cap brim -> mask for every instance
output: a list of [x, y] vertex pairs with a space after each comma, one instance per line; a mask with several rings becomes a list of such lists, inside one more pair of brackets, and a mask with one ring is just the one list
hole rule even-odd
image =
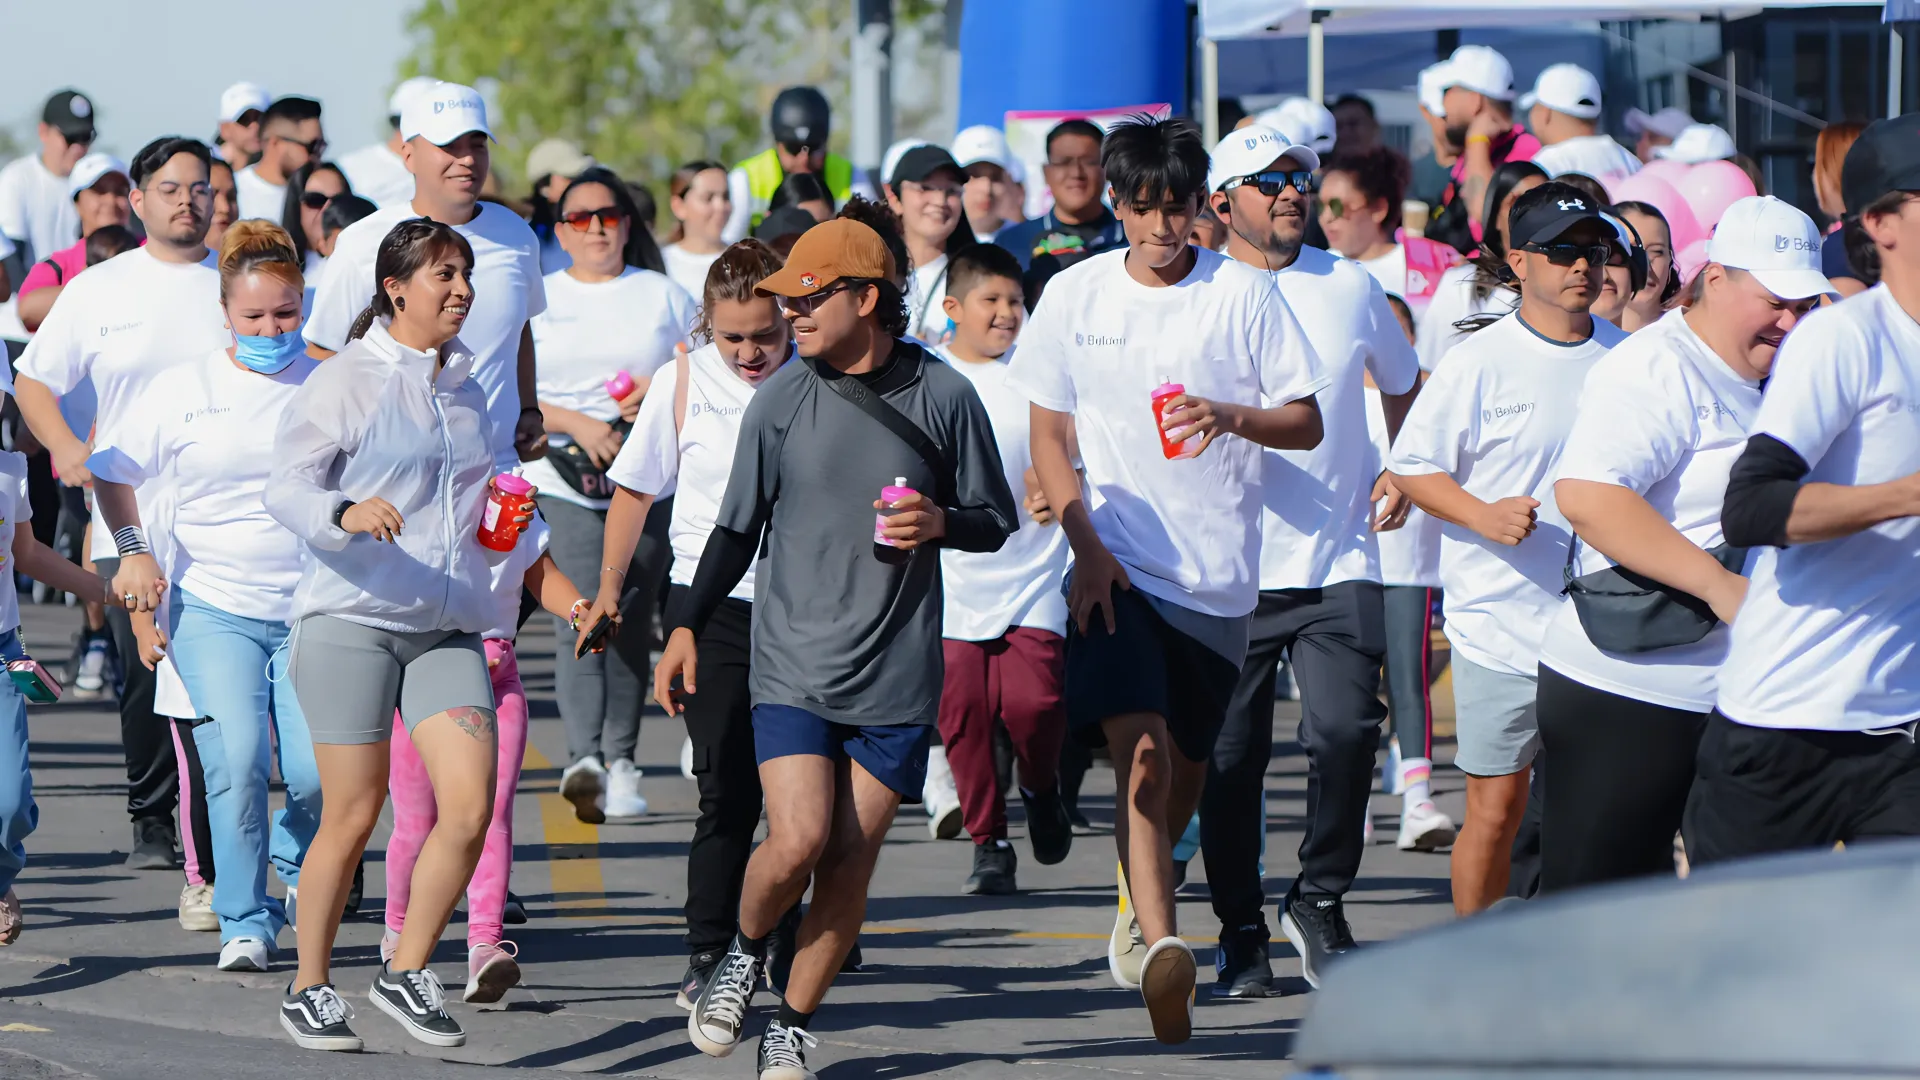
[[1569, 210], [1558, 213], [1528, 235], [1512, 237], [1512, 242], [1515, 247], [1531, 243], [1545, 243], [1559, 238], [1576, 225], [1588, 221], [1598, 223], [1612, 233], [1614, 229], [1598, 211]]
[[1518, 98], [1517, 106], [1522, 109], [1529, 109], [1538, 102], [1538, 95], [1532, 92], [1530, 92]]
[[821, 280], [817, 277], [812, 285], [801, 285], [802, 277], [813, 273], [789, 264], [754, 286], [756, 296], [767, 297], [777, 296], [788, 297], [798, 297], [810, 295], [834, 284], [840, 278]]
[[1802, 300], [1816, 296], [1832, 294], [1838, 292], [1828, 278], [1819, 271], [1810, 269], [1772, 269], [1768, 270], [1747, 270], [1749, 274], [1765, 288], [1779, 298], [1787, 300]]

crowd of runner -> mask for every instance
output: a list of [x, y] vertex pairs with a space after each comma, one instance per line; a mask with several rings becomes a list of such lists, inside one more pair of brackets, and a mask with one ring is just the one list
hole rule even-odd
[[[511, 825], [529, 724], [514, 638], [539, 608], [553, 620], [568, 758], [559, 789], [587, 823], [647, 813], [634, 749], [649, 700], [686, 723], [681, 768], [700, 790], [686, 876], [688, 1038], [717, 1057], [755, 1033], [762, 1080], [804, 1079], [815, 1013], [851, 964], [879, 851], [903, 804], [922, 804], [933, 837], [972, 839], [968, 894], [1017, 891], [1009, 803], [1039, 864], [1069, 856], [1090, 755], [1112, 760], [1118, 903], [1106, 958], [1163, 1043], [1188, 1039], [1198, 975], [1173, 899], [1198, 853], [1219, 924], [1214, 996], [1265, 997], [1273, 984], [1263, 860], [1275, 697], [1297, 693], [1308, 778], [1299, 871], [1273, 913], [1312, 985], [1355, 943], [1343, 906], [1371, 837], [1374, 784], [1400, 795], [1399, 848], [1450, 851], [1454, 909], [1778, 851], [1920, 833], [1917, 521], [1920, 513], [1920, 121], [1901, 117], [1823, 134], [1815, 186], [1833, 229], [1764, 194], [1722, 198], [1706, 219], [1632, 196], [1642, 161], [1743, 172], [1724, 133], [1683, 116], [1631, 114], [1636, 151], [1599, 132], [1599, 81], [1557, 64], [1520, 100], [1504, 57], [1471, 45], [1420, 76], [1434, 149], [1417, 163], [1384, 146], [1366, 100], [1288, 101], [1208, 145], [1186, 119], [1065, 120], [1046, 135], [1043, 196], [996, 128], [897, 146], [872, 177], [827, 152], [828, 103], [804, 86], [775, 99], [770, 149], [737, 165], [692, 161], [670, 179], [671, 234], [654, 238], [655, 197], [560, 139], [533, 151], [529, 220], [499, 195], [486, 104], [472, 87], [415, 78], [394, 92], [389, 141], [329, 160], [319, 103], [239, 83], [221, 97], [216, 138], [156, 137], [125, 163], [95, 150], [91, 100], [66, 90], [45, 102], [39, 152], [0, 170], [0, 287], [28, 338], [4, 388], [18, 406], [0, 462], [0, 528], [15, 563], [1, 581], [0, 946], [23, 932], [17, 878], [35, 822], [25, 704], [60, 692], [20, 639], [19, 588], [72, 594], [87, 610], [66, 693], [119, 698], [136, 869], [183, 870], [180, 925], [220, 934], [220, 971], [269, 971], [288, 928], [298, 956], [278, 1017], [302, 1048], [361, 1048], [329, 965], [340, 920], [363, 901], [362, 856], [390, 800], [382, 965], [366, 999], [426, 1044], [466, 1041], [428, 958], [464, 899], [468, 1002], [497, 1002], [517, 981]], [[1445, 625], [1467, 809], [1459, 828], [1433, 802], [1434, 620]], [[749, 1027], [761, 990], [778, 1011]]]

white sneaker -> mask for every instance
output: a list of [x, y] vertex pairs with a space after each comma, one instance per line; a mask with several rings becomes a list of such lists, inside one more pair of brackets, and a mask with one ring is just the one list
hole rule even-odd
[[1110, 974], [1117, 985], [1124, 989], [1138, 989], [1141, 984], [1141, 970], [1148, 949], [1131, 908], [1130, 892], [1124, 871], [1117, 863], [1118, 899], [1115, 921], [1109, 939], [1108, 959]]
[[683, 777], [689, 780], [695, 780], [695, 775], [693, 765], [693, 745], [689, 736], [683, 740], [680, 752], [680, 769]]
[[1179, 937], [1166, 937], [1158, 941], [1148, 950], [1142, 963], [1140, 987], [1156, 1040], [1164, 1044], [1182, 1044], [1190, 1038], [1193, 1005], [1197, 973], [1195, 958], [1190, 948]]
[[96, 699], [104, 696], [107, 655], [107, 637], [95, 636], [90, 638], [80, 660], [74, 682], [76, 696], [86, 699]]
[[577, 820], [594, 825], [602, 824], [606, 819], [606, 799], [607, 771], [597, 758], [590, 755], [577, 761], [563, 771], [559, 789], [561, 796], [574, 805]]
[[217, 932], [220, 928], [219, 919], [212, 909], [213, 886], [209, 884], [194, 885], [190, 883], [183, 886], [178, 902], [178, 919], [182, 929], [199, 932]]
[[607, 817], [628, 818], [643, 816], [648, 812], [648, 801], [641, 795], [639, 785], [641, 772], [631, 760], [618, 759], [608, 768], [607, 789], [603, 806]]
[[1434, 851], [1451, 845], [1455, 841], [1457, 831], [1452, 820], [1429, 799], [1404, 807], [1396, 845], [1400, 851]]
[[926, 780], [923, 785], [923, 801], [928, 813], [930, 834], [936, 839], [954, 839], [961, 834], [963, 823], [963, 812], [957, 792], [957, 787], [950, 769], [943, 745], [930, 748]]
[[218, 970], [229, 972], [266, 972], [269, 968], [269, 952], [266, 944], [261, 938], [241, 937], [230, 940], [223, 945], [217, 965]]

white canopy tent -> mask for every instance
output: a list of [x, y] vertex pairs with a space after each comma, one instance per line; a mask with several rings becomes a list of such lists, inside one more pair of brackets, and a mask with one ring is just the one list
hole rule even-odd
[[[1251, 38], [1308, 37], [1308, 96], [1317, 101], [1324, 99], [1324, 35], [1520, 26], [1576, 22], [1746, 17], [1767, 8], [1855, 7], [1880, 8], [1885, 0], [1770, 0], [1761, 3], [1720, 0], [1201, 0], [1199, 32], [1202, 36], [1204, 123], [1210, 145], [1217, 137], [1218, 59], [1216, 41]], [[1895, 77], [1891, 80], [1890, 97], [1898, 90], [1899, 35], [1895, 32]]]

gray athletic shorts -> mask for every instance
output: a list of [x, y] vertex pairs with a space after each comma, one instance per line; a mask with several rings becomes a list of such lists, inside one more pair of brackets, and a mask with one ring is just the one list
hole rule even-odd
[[1471, 776], [1491, 777], [1515, 774], [1530, 766], [1539, 748], [1539, 732], [1535, 705], [1537, 678], [1488, 669], [1463, 658], [1456, 650], [1451, 662], [1456, 718], [1456, 767]]
[[315, 744], [367, 745], [391, 739], [393, 715], [397, 707], [409, 735], [422, 719], [459, 707], [496, 709], [481, 636], [456, 630], [397, 634], [321, 614], [303, 619], [295, 630], [290, 666], [295, 691]]

